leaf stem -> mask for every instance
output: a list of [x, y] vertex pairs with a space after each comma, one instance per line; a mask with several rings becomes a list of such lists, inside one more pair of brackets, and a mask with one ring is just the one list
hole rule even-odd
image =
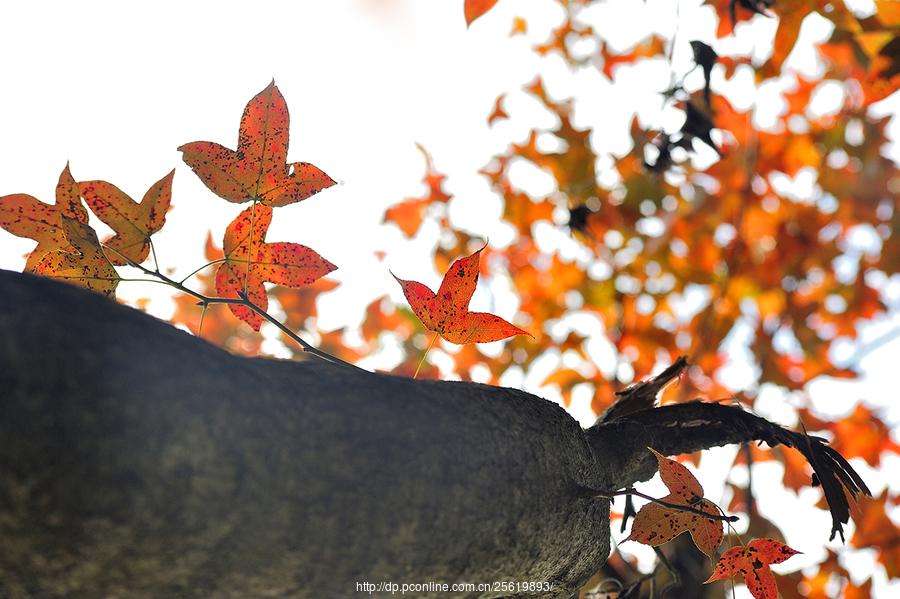
[[148, 241], [153, 259], [155, 268], [158, 272], [160, 270], [154, 243], [153, 243], [152, 239], [148, 237], [147, 241]]
[[186, 276], [179, 281], [180, 284], [182, 284], [190, 278], [206, 268], [215, 264], [227, 261], [229, 259], [224, 257], [219, 259], [211, 261], [203, 265], [196, 269]]
[[249, 277], [253, 255], [252, 253], [253, 249], [252, 245], [253, 241], [253, 232], [255, 224], [255, 209], [258, 201], [254, 198], [251, 210], [251, 217], [249, 235], [247, 250], [249, 256], [245, 273], [245, 279], [243, 289], [243, 294], [245, 297], [248, 293], [249, 281]]
[[436, 331], [428, 346], [424, 351], [422, 357], [419, 362], [412, 378], [416, 379], [419, 372], [426, 358], [428, 353], [432, 348], [436, 341], [439, 335]]
[[209, 308], [209, 304], [203, 302], [202, 306], [202, 310], [199, 322], [197, 333], [197, 337], [202, 339], [202, 329], [204, 322], [206, 314]]

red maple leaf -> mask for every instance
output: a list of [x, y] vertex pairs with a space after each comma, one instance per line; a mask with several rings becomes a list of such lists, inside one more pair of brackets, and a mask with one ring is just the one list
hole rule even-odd
[[[218, 268], [215, 281], [218, 294], [222, 297], [237, 298], [246, 289], [247, 298], [264, 311], [268, 306], [268, 298], [263, 282], [270, 282], [289, 287], [299, 287], [309, 284], [337, 268], [313, 250], [300, 244], [284, 242], [267, 243], [264, 239], [271, 222], [273, 209], [265, 205], [257, 204], [239, 214], [226, 229], [223, 243], [224, 261]], [[248, 307], [239, 305], [228, 305], [234, 314], [258, 331], [262, 323], [262, 317]]]
[[494, 122], [498, 120], [508, 119], [509, 115], [503, 107], [503, 102], [506, 96], [505, 92], [497, 97], [492, 111], [487, 120], [488, 125], [493, 125]]
[[88, 214], [80, 200], [78, 186], [71, 175], [68, 163], [60, 175], [56, 190], [56, 204], [45, 204], [29, 194], [14, 194], [0, 197], [0, 226], [14, 235], [35, 240], [39, 243], [27, 258], [25, 272], [34, 272], [37, 265], [47, 253], [59, 249], [70, 251], [77, 251], [68, 240], [62, 224], [62, 217], [74, 219], [82, 223], [88, 223]]
[[426, 211], [430, 206], [445, 204], [452, 198], [443, 188], [446, 176], [435, 169], [431, 154], [420, 144], [415, 145], [424, 156], [426, 163], [426, 171], [423, 181], [428, 189], [426, 195], [420, 198], [410, 198], [391, 206], [386, 210], [383, 222], [393, 222], [410, 238], [416, 235], [423, 222]]
[[[667, 542], [684, 532], [688, 531], [697, 547], [707, 555], [712, 555], [721, 543], [724, 535], [724, 526], [722, 521], [709, 519], [695, 513], [673, 509], [656, 503], [650, 503], [643, 506], [636, 516], [629, 537], [625, 540], [631, 540], [652, 546], [657, 546]], [[703, 487], [685, 466], [650, 449], [658, 458], [660, 477], [671, 493], [660, 500], [667, 503], [687, 506], [717, 516], [721, 513], [715, 504], [703, 498]]]
[[467, 24], [468, 27], [477, 19], [489, 10], [496, 4], [498, 0], [465, 0], [464, 7], [464, 12]]
[[170, 206], [172, 182], [175, 169], [151, 186], [139, 204], [113, 184], [103, 181], [92, 181], [78, 182], [80, 193], [96, 216], [114, 230], [117, 234], [103, 243], [114, 250], [106, 252], [113, 265], [126, 265], [129, 260], [139, 264], [148, 257], [150, 250], [150, 236], [161, 229]]
[[285, 101], [274, 81], [248, 102], [241, 119], [236, 152], [213, 142], [200, 141], [184, 144], [177, 149], [183, 153], [183, 159], [201, 179], [210, 190], [227, 201], [238, 203], [254, 200], [269, 206], [283, 206], [303, 200], [335, 184], [334, 180], [314, 165], [307, 163], [286, 163], [289, 135], [289, 115]]
[[468, 311], [468, 305], [474, 292], [479, 275], [479, 262], [482, 248], [471, 255], [456, 260], [445, 275], [436, 295], [422, 283], [395, 278], [401, 286], [407, 301], [426, 329], [436, 332], [447, 341], [458, 344], [496, 341], [517, 335], [532, 335], [493, 314]]
[[765, 538], [752, 540], [747, 546], [734, 547], [725, 552], [719, 560], [713, 573], [705, 583], [730, 577], [738, 574], [742, 575], [749, 591], [755, 599], [777, 599], [778, 593], [774, 575], [770, 570], [769, 565], [783, 562], [799, 552], [775, 540]]

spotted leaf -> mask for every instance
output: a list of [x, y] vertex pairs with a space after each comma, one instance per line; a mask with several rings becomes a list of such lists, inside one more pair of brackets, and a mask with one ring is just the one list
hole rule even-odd
[[421, 283], [395, 278], [402, 287], [404, 294], [412, 309], [427, 329], [437, 332], [447, 341], [457, 344], [475, 343], [495, 341], [518, 335], [531, 335], [494, 314], [467, 311], [468, 305], [474, 292], [479, 275], [479, 261], [482, 248], [471, 255], [456, 260], [445, 275], [437, 294]]
[[0, 226], [16, 236], [29, 238], [39, 242], [29, 255], [25, 267], [25, 272], [34, 272], [37, 265], [47, 253], [56, 250], [77, 251], [67, 239], [61, 218], [65, 217], [84, 223], [88, 223], [88, 213], [80, 201], [78, 186], [73, 179], [67, 164], [60, 175], [56, 190], [55, 204], [46, 204], [28, 194], [14, 194], [0, 197]]
[[704, 582], [707, 583], [739, 575], [743, 577], [748, 589], [755, 599], [777, 599], [778, 593], [774, 575], [770, 570], [769, 565], [783, 562], [799, 552], [775, 540], [765, 538], [752, 540], [747, 546], [734, 547], [725, 552], [719, 560], [712, 575]]
[[64, 233], [69, 245], [74, 251], [59, 249], [46, 253], [35, 266], [34, 272], [43, 276], [54, 278], [113, 297], [119, 281], [119, 276], [107, 258], [93, 229], [87, 224], [76, 219], [61, 217], [61, 229]]
[[[649, 503], [642, 507], [636, 516], [628, 539], [652, 546], [658, 546], [671, 540], [683, 532], [688, 531], [697, 547], [707, 555], [712, 555], [721, 543], [724, 535], [724, 526], [722, 520], [713, 520], [696, 513], [672, 509], [656, 503]], [[703, 489], [697, 480], [685, 466], [650, 449], [658, 459], [660, 477], [671, 493], [660, 500], [666, 503], [680, 505], [693, 508], [709, 514], [718, 516], [720, 512], [715, 504], [703, 498]]]
[[104, 243], [109, 247], [106, 254], [114, 265], [126, 265], [129, 260], [139, 264], [149, 256], [151, 235], [160, 230], [165, 222], [165, 218], [170, 206], [173, 170], [151, 186], [139, 204], [113, 184], [103, 181], [85, 181], [78, 184], [81, 195], [98, 218], [112, 228], [117, 233]]
[[[272, 219], [272, 208], [261, 204], [256, 204], [241, 213], [226, 229], [223, 246], [225, 260], [218, 268], [215, 281], [217, 292], [221, 297], [236, 298], [246, 289], [247, 298], [264, 311], [269, 304], [263, 282], [269, 282], [288, 287], [299, 287], [309, 284], [337, 268], [313, 250], [300, 244], [283, 242], [267, 243], [265, 237]], [[244, 305], [229, 305], [232, 313], [258, 331], [263, 317]]]
[[289, 113], [284, 99], [274, 82], [250, 100], [243, 113], [240, 123], [237, 150], [232, 150], [214, 142], [200, 141], [184, 144], [177, 149], [183, 153], [183, 159], [193, 170], [210, 190], [227, 201], [239, 203], [255, 200], [267, 206], [282, 206], [301, 201], [335, 184], [334, 180], [314, 165], [307, 163], [287, 163], [289, 135]]

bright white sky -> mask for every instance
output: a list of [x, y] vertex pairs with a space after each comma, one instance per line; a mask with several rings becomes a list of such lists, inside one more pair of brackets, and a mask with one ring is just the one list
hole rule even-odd
[[[395, 228], [379, 226], [385, 206], [422, 192], [423, 161], [414, 144], [420, 142], [433, 154], [437, 169], [447, 174], [453, 222], [502, 245], [510, 236], [498, 222], [501, 205], [477, 170], [512, 141], [523, 139], [531, 126], [553, 124], [519, 89], [533, 78], [540, 62], [528, 47], [559, 23], [560, 13], [550, 1], [504, 1], [467, 31], [462, 16], [462, 0], [349, 0], [277, 2], [259, 0], [253, 3], [222, 1], [132, 3], [104, 2], [7, 3], [0, 24], [0, 79], [4, 86], [0, 124], [0, 195], [25, 192], [51, 203], [58, 174], [69, 160], [75, 180], [106, 179], [138, 200], [152, 183], [176, 166], [172, 209], [165, 227], [154, 239], [161, 263], [185, 274], [203, 262], [202, 247], [208, 229], [219, 243], [226, 224], [243, 208], [214, 197], [181, 161], [175, 148], [188, 141], [207, 140], [234, 147], [242, 107], [274, 77], [288, 103], [292, 117], [289, 161], [313, 161], [341, 183], [303, 203], [279, 210], [267, 239], [304, 243], [340, 267], [333, 277], [343, 283], [321, 308], [320, 326], [326, 330], [360, 321], [365, 304], [385, 292], [401, 303], [402, 295], [386, 270], [436, 286], [440, 279], [431, 260], [434, 227], [409, 242]], [[551, 90], [561, 97], [578, 94], [576, 123], [594, 126], [597, 152], [624, 152], [631, 113], [637, 109], [644, 125], [670, 125], [677, 114], [662, 113], [656, 91], [668, 85], [669, 67], [661, 60], [618, 70], [615, 87], [588, 73], [572, 75], [556, 58], [540, 63]], [[888, 422], [900, 422], [900, 408], [890, 404], [900, 340], [894, 340], [858, 361], [865, 378], [857, 382], [816, 381], [808, 388], [827, 414], [848, 413], [859, 399], [885, 407]], [[677, 18], [673, 0], [609, 0], [592, 8], [588, 18], [614, 46], [623, 49], [655, 28], [670, 36]], [[763, 463], [755, 480], [762, 509], [772, 514], [806, 514], [819, 497], [816, 490], [796, 497], [780, 489], [780, 476]], [[681, 0], [675, 69], [690, 68], [689, 39], [709, 39], [714, 30], [711, 10], [698, 8], [699, 0]], [[792, 559], [788, 571], [823, 555], [818, 541], [829, 528], [827, 515], [821, 512], [784, 523], [789, 541], [808, 555]], [[760, 19], [716, 50], [751, 48], [764, 55], [775, 21]], [[118, 293], [124, 298], [152, 297], [151, 310], [164, 318], [172, 309], [163, 287], [125, 282]], [[20, 270], [33, 243], [0, 231], [0, 267]], [[721, 465], [734, 450], [712, 451], [700, 477], [712, 499], [722, 492]], [[780, 393], [765, 391], [757, 410], [783, 423], [794, 424]], [[776, 89], [753, 90], [748, 77], [742, 80], [741, 99], [770, 107], [777, 104]], [[485, 120], [497, 95], [505, 92], [512, 119], [488, 130]], [[897, 311], [862, 330], [863, 345], [900, 324]], [[872, 570], [873, 552], [847, 552], [851, 572], [862, 580]], [[510, 318], [516, 305], [479, 290], [472, 308], [492, 306]], [[791, 61], [797, 68], [816, 69], [809, 44], [803, 42]], [[507, 38], [514, 15], [529, 18], [529, 37]], [[813, 20], [803, 28], [802, 42], [823, 37], [829, 30]], [[900, 304], [900, 280], [882, 287], [893, 306]], [[856, 463], [877, 493], [886, 478]], [[583, 423], [592, 420], [584, 397], [570, 408]], [[547, 179], [536, 174], [522, 179], [523, 188], [540, 191]], [[553, 390], [535, 388], [546, 372], [520, 384], [552, 399]], [[750, 374], [736, 354], [732, 380], [741, 382]], [[897, 94], [877, 107], [879, 114], [898, 113]], [[824, 111], [840, 96], [825, 93], [820, 99]], [[897, 472], [900, 461], [890, 456], [882, 469]], [[878, 580], [879, 597], [890, 596], [885, 581]], [[871, 10], [871, 0], [853, 0], [861, 10]], [[891, 128], [894, 141], [900, 136], [897, 118]], [[378, 249], [387, 253], [385, 264], [375, 258]], [[854, 354], [854, 346], [846, 345], [842, 359]], [[720, 74], [713, 84], [726, 93]], [[566, 250], [561, 239], [546, 241]]]

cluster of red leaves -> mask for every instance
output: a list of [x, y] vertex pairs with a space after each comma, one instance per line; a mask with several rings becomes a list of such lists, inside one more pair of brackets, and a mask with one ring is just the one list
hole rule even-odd
[[[630, 535], [625, 540], [635, 541], [655, 547], [668, 542], [684, 532], [688, 532], [697, 547], [708, 556], [713, 556], [725, 537], [723, 521], [706, 518], [697, 513], [665, 506], [654, 501], [643, 506], [635, 516]], [[781, 563], [799, 552], [774, 539], [758, 537], [747, 544], [730, 548], [720, 557], [711, 576], [707, 579], [707, 583], [740, 575], [755, 599], [777, 599], [778, 594], [775, 577], [769, 568], [770, 564]], [[718, 506], [703, 497], [703, 488], [691, 472], [679, 462], [668, 458], [651, 449], [658, 461], [660, 477], [670, 492], [661, 502], [718, 516], [721, 512]]]
[[[204, 296], [234, 299], [244, 297], [264, 311], [269, 303], [264, 282], [297, 288], [309, 285], [336, 267], [309, 248], [295, 243], [264, 241], [275, 208], [304, 200], [335, 183], [328, 175], [309, 163], [288, 164], [289, 117], [286, 102], [273, 82], [248, 102], [240, 122], [237, 151], [209, 142], [193, 142], [180, 147], [185, 160], [212, 192], [233, 203], [252, 202], [226, 229], [221, 257], [207, 242], [207, 256], [218, 264], [214, 294], [209, 280], [201, 279]], [[56, 204], [46, 204], [24, 193], [0, 197], [0, 225], [13, 234], [33, 239], [39, 243], [29, 255], [24, 270], [61, 279], [113, 296], [120, 278], [113, 266], [141, 265], [151, 254], [151, 236], [163, 227], [170, 204], [174, 170], [152, 185], [138, 203], [113, 184], [101, 180], [75, 182], [67, 164], [56, 188]], [[207, 306], [195, 317], [186, 315], [185, 298], [179, 296], [174, 320], [199, 333]], [[114, 235], [101, 244], [89, 221], [82, 197], [95, 216], [114, 230]], [[258, 331], [263, 318], [245, 305], [230, 304], [232, 313]], [[227, 347], [237, 330], [233, 326], [210, 322], [215, 339]], [[255, 350], [259, 343], [253, 342], [240, 349]]]
[[[680, 511], [652, 502], [643, 506], [635, 517], [631, 533], [625, 540], [631, 540], [655, 547], [668, 542], [685, 531], [689, 532], [696, 546], [707, 555], [712, 557], [724, 539], [724, 526], [721, 520], [708, 519], [698, 514], [686, 511]], [[720, 514], [718, 506], [703, 497], [704, 493], [702, 486], [686, 467], [675, 460], [671, 460], [651, 449], [658, 461], [660, 477], [671, 493], [660, 500], [666, 503], [688, 507], [716, 516]]]
[[[856, 507], [854, 518], [857, 528], [850, 540], [851, 546], [858, 548], [869, 548], [877, 551], [877, 558], [889, 579], [900, 578], [900, 526], [887, 513], [898, 505], [898, 497], [889, 495], [886, 490], [880, 497], [874, 498], [861, 497]], [[862, 583], [854, 583], [861, 573], [856, 572], [854, 577], [840, 562], [836, 553], [828, 549], [826, 557], [816, 572], [806, 576], [801, 572], [790, 573], [777, 578], [778, 591], [784, 599], [831, 599], [838, 596], [847, 599], [869, 599], [872, 595], [872, 589], [875, 572], [869, 572]]]
[[[12, 194], [0, 198], [0, 226], [15, 235], [30, 238], [38, 242], [26, 261], [25, 271], [55, 278], [108, 295], [113, 296], [120, 279], [113, 266], [140, 263], [147, 259], [150, 251], [150, 237], [163, 227], [170, 206], [173, 171], [151, 186], [139, 204], [114, 185], [104, 181], [75, 182], [67, 165], [61, 174], [56, 189], [56, 204], [46, 204], [27, 194]], [[101, 244], [95, 231], [88, 223], [88, 213], [82, 202], [82, 198], [97, 217], [112, 228], [116, 234]]]
[[[896, 164], [884, 155], [889, 117], [875, 117], [867, 108], [900, 89], [900, 11], [891, 0], [875, 0], [876, 13], [858, 17], [843, 2], [794, 0], [706, 0], [719, 18], [715, 38], [725, 38], [749, 19], [778, 19], [771, 55], [760, 64], [748, 54], [721, 56], [711, 70], [729, 80], [739, 67], [754, 69], [757, 83], [794, 82], [783, 94], [785, 107], [772, 129], [755, 129], [751, 115], [713, 92], [708, 108], [697, 90], [670, 90], [670, 96], [694, 103], [725, 142], [725, 155], [701, 173], [682, 157], [691, 144], [672, 150], [671, 161], [648, 171], [663, 145], [657, 132], [631, 124], [632, 151], [612, 158], [615, 184], [598, 184], [605, 157], [595, 153], [591, 137], [598, 133], [582, 120], [574, 121], [575, 103], [550, 93], [540, 76], [523, 90], [555, 116], [555, 126], [534, 129], [524, 140], [515, 139], [481, 171], [504, 202], [503, 219], [518, 235], [503, 251], [491, 251], [491, 266], [507, 272], [536, 338], [533, 344], [516, 347], [514, 339], [496, 359], [478, 358], [498, 378], [509, 365], [527, 370], [536, 356], [556, 352], [568, 358], [544, 379], [569, 402], [575, 389], [590, 389], [598, 414], [611, 400], [615, 389], [630, 381], [606, 380], [586, 354], [586, 339], [576, 330], [564, 337], [550, 335], [548, 325], [562, 323], [573, 308], [598, 320], [619, 361], [631, 365], [636, 380], [684, 352], [694, 365], [685, 384], [668, 394], [667, 400], [690, 399], [697, 391], [714, 398], [734, 395], [717, 381], [726, 360], [721, 348], [737, 327], [751, 327], [748, 349], [758, 367], [759, 383], [771, 383], [801, 394], [815, 377], [855, 378], [853, 364], [835, 363], [832, 348], [837, 339], [856, 339], [858, 323], [872, 320], [886, 310], [872, 276], [900, 271], [900, 223], [895, 195], [900, 182]], [[560, 57], [581, 75], [592, 70], [613, 81], [617, 66], [667, 56], [670, 45], [654, 35], [617, 54], [580, 15], [590, 0], [559, 0], [565, 20], [533, 48], [537, 54]], [[898, 451], [887, 423], [861, 405], [849, 417], [828, 421], [800, 414], [809, 431], [826, 431], [840, 452], [876, 465], [885, 453]], [[813, 13], [831, 22], [835, 30], [814, 49], [824, 69], [812, 81], [782, 67], [798, 40], [802, 22]], [[565, 229], [593, 254], [591, 261], [571, 261], [541, 250], [533, 238], [537, 227]], [[794, 449], [752, 450], [756, 459], [776, 459], [785, 465], [785, 485], [796, 490], [812, 484], [808, 466]], [[553, 176], [557, 189], [544, 196], [533, 196], [516, 186], [509, 167], [523, 160]], [[815, 94], [838, 82], [845, 96], [836, 113], [818, 115], [808, 109]], [[876, 237], [881, 251], [848, 252], [848, 243], [861, 229]], [[511, 91], [498, 98], [488, 122], [518, 116], [504, 108]], [[797, 195], [786, 183], [812, 175], [811, 193]], [[845, 593], [863, 597], [867, 591], [845, 582]], [[465, 236], [442, 221], [442, 235]], [[691, 311], [683, 308], [687, 294], [699, 300]], [[740, 398], [752, 405], [753, 389]], [[525, 31], [526, 23], [514, 23], [514, 31]]]
[[[576, 310], [598, 322], [619, 363], [629, 363], [636, 379], [644, 377], [657, 365], [686, 352], [695, 368], [669, 400], [690, 397], [695, 390], [716, 398], [733, 394], [716, 378], [726, 360], [720, 348], [741, 322], [754, 332], [749, 348], [760, 371], [760, 381], [799, 391], [816, 376], [853, 377], [855, 372], [832, 361], [834, 339], [856, 337], [856, 324], [885, 310], [868, 274], [897, 272], [900, 261], [897, 208], [890, 193], [899, 184], [896, 166], [882, 154], [888, 118], [873, 118], [866, 108], [900, 86], [899, 12], [891, 1], [876, 0], [877, 14], [860, 19], [839, 2], [708, 0], [719, 18], [718, 37], [729, 35], [735, 24], [764, 12], [779, 18], [772, 56], [755, 70], [758, 82], [778, 77], [806, 16], [815, 12], [834, 23], [834, 33], [816, 49], [825, 66], [823, 76], [809, 82], [794, 75], [795, 87], [784, 94], [786, 108], [773, 131], [754, 130], [750, 117], [717, 95], [703, 111], [708, 126], [729, 134], [728, 152], [702, 173], [685, 162], [648, 170], [648, 155], [663, 148], [656, 133], [631, 124], [632, 150], [622, 156], [600, 157], [594, 149], [591, 126], [574, 124], [575, 102], [555, 99], [539, 76], [523, 90], [556, 117], [554, 127], [533, 129], [524, 140], [514, 140], [481, 171], [503, 202], [503, 220], [517, 233], [504, 250], [476, 249], [472, 236], [449, 223], [444, 178], [426, 152], [425, 195], [392, 206], [384, 217], [412, 238], [426, 218], [434, 217], [443, 235], [434, 255], [438, 271], [449, 273], [436, 294], [416, 282], [400, 281], [413, 309], [392, 306], [381, 297], [370, 304], [360, 331], [361, 347], [346, 348], [343, 330], [317, 333], [320, 348], [351, 362], [377, 349], [385, 335], [394, 335], [405, 354], [395, 373], [412, 374], [431, 329], [452, 342], [488, 340], [468, 307], [482, 254], [498, 276], [507, 276], [521, 303], [522, 318], [536, 338], [513, 337], [496, 355], [485, 355], [473, 343], [448, 352], [457, 375], [466, 381], [480, 367], [495, 384], [511, 366], [527, 372], [534, 360], [552, 353], [569, 359], [546, 377], [568, 403], [576, 386], [591, 390], [593, 411], [600, 413], [628, 379], [606, 378], [588, 356], [588, 337], [571, 326], [562, 336], [550, 331]], [[207, 259], [220, 262], [215, 275], [198, 274], [204, 295], [244, 296], [265, 307], [265, 281], [283, 285], [273, 291], [290, 327], [314, 329], [315, 300], [336, 285], [319, 279], [335, 267], [304, 245], [264, 241], [274, 208], [298, 202], [334, 184], [330, 177], [309, 163], [287, 163], [289, 118], [284, 100], [273, 82], [249, 102], [242, 117], [235, 151], [208, 141], [182, 145], [184, 160], [213, 192], [232, 203], [252, 202], [227, 228], [221, 253], [208, 242]], [[119, 278], [112, 266], [147, 260], [150, 236], [162, 226], [170, 198], [171, 174], [154, 184], [139, 204], [110, 184], [99, 181], [76, 183], [66, 169], [60, 178], [54, 205], [20, 194], [0, 198], [0, 227], [38, 241], [25, 269], [59, 277], [112, 295]], [[589, 0], [560, 0], [566, 20], [534, 49], [539, 55], [557, 54], [573, 67], [592, 65], [600, 76], [614, 80], [617, 66], [666, 55], [664, 40], [653, 36], [618, 54], [577, 15]], [[829, 431], [840, 451], [877, 465], [884, 451], [898, 451], [885, 423], [862, 406], [848, 419], [832, 422], [802, 415], [811, 430]], [[260, 339], [221, 310], [200, 311], [193, 297], [178, 297], [174, 320], [197, 332], [203, 317], [203, 336], [239, 352], [256, 353]], [[897, 542], [883, 500], [864, 505], [854, 546], [875, 546], [890, 575], [898, 574]], [[538, 226], [565, 231], [590, 254], [590, 261], [573, 261], [542, 250], [534, 236]], [[510, 175], [511, 166], [522, 160], [552, 175], [557, 189], [537, 198], [520, 189]], [[785, 485], [796, 490], [811, 483], [807, 468], [792, 449], [753, 450], [754, 459], [778, 459], [785, 464]], [[856, 257], [850, 269], [836, 266], [854, 229], [862, 225], [880, 237], [881, 251]], [[811, 99], [825, 80], [842, 82], [846, 97], [837, 114], [818, 116], [807, 111]], [[116, 233], [102, 250], [80, 198]], [[812, 171], [816, 186], [809, 197], [795, 195], [783, 181]], [[752, 550], [769, 560], [770, 548], [751, 545], [732, 555], [730, 572], [741, 571]], [[496, 1], [465, 0], [464, 11], [469, 24], [492, 8]], [[754, 66], [750, 56], [721, 57], [717, 69], [730, 78], [738, 65]], [[233, 313], [256, 329], [262, 323], [256, 312], [232, 305]], [[603, 158], [611, 158], [614, 184], [597, 183]], [[488, 121], [511, 117], [499, 97]], [[523, 332], [509, 323], [492, 321], [507, 335]], [[771, 590], [763, 573], [747, 585]], [[685, 484], [668, 498], [675, 502], [691, 489]], [[683, 308], [688, 294], [701, 298], [691, 310]], [[709, 135], [695, 126], [686, 142]], [[798, 576], [797, 581], [814, 588], [818, 578]], [[558, 140], [557, 149], [547, 150], [542, 138]], [[525, 32], [527, 25], [518, 18], [512, 31]], [[437, 377], [437, 369], [429, 365], [421, 376]], [[826, 562], [819, 572], [841, 573]], [[846, 590], [865, 597], [865, 586]], [[789, 351], [778, 339], [797, 341]], [[684, 523], [669, 522], [669, 533]]]
[[[264, 241], [273, 216], [273, 208], [299, 202], [335, 184], [334, 180], [318, 168], [308, 163], [287, 163], [289, 136], [289, 112], [285, 101], [274, 81], [247, 103], [240, 121], [237, 150], [231, 150], [213, 142], [192, 142], [179, 147], [184, 159], [210, 190], [223, 199], [237, 203], [252, 202], [252, 206], [239, 214], [226, 228], [223, 244], [223, 260], [215, 274], [215, 287], [219, 297], [229, 298], [245, 297], [264, 311], [269, 304], [264, 281], [293, 288], [307, 285], [337, 268], [310, 248], [291, 242], [268, 243]], [[231, 312], [258, 331], [263, 319], [258, 313], [245, 306], [230, 304]]]

